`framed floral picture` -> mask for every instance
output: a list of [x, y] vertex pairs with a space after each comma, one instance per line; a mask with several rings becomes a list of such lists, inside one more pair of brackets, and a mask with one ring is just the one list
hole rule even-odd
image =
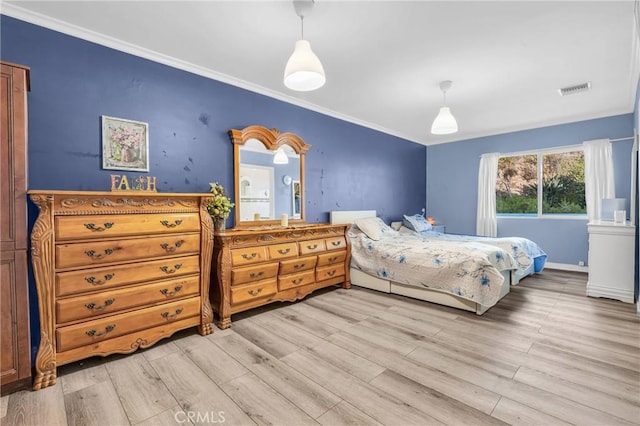
[[147, 123], [124, 119], [105, 116], [102, 116], [102, 168], [106, 169], [149, 172], [149, 158], [148, 125]]

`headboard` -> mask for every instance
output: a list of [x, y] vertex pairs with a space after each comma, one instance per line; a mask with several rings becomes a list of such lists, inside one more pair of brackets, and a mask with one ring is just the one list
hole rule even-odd
[[352, 224], [356, 219], [372, 217], [376, 217], [376, 210], [361, 210], [359, 211], [330, 211], [330, 220], [331, 224]]

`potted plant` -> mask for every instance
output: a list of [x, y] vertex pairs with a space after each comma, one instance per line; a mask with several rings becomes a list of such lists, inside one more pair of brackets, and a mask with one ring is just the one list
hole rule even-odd
[[231, 210], [235, 205], [226, 194], [224, 187], [217, 182], [213, 183], [210, 183], [210, 191], [213, 195], [213, 198], [207, 206], [207, 210], [212, 218], [214, 225], [214, 230], [220, 231], [225, 229], [226, 221], [230, 214]]

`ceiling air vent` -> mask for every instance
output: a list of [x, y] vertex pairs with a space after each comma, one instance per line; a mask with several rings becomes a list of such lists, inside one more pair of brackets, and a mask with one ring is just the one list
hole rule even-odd
[[560, 96], [564, 96], [578, 93], [590, 90], [591, 88], [591, 84], [590, 82], [586, 82], [581, 84], [566, 87], [557, 89], [560, 95]]

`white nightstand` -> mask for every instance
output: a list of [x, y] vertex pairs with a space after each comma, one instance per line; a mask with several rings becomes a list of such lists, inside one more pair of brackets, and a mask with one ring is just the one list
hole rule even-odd
[[432, 229], [434, 232], [445, 233], [445, 231], [446, 225], [440, 224], [435, 224], [437, 225], [432, 225]]
[[588, 224], [589, 242], [589, 276], [587, 286], [587, 296], [604, 297], [619, 300], [628, 303], [634, 303], [634, 249], [635, 227], [628, 222], [624, 223], [616, 223], [609, 221], [593, 221]]

